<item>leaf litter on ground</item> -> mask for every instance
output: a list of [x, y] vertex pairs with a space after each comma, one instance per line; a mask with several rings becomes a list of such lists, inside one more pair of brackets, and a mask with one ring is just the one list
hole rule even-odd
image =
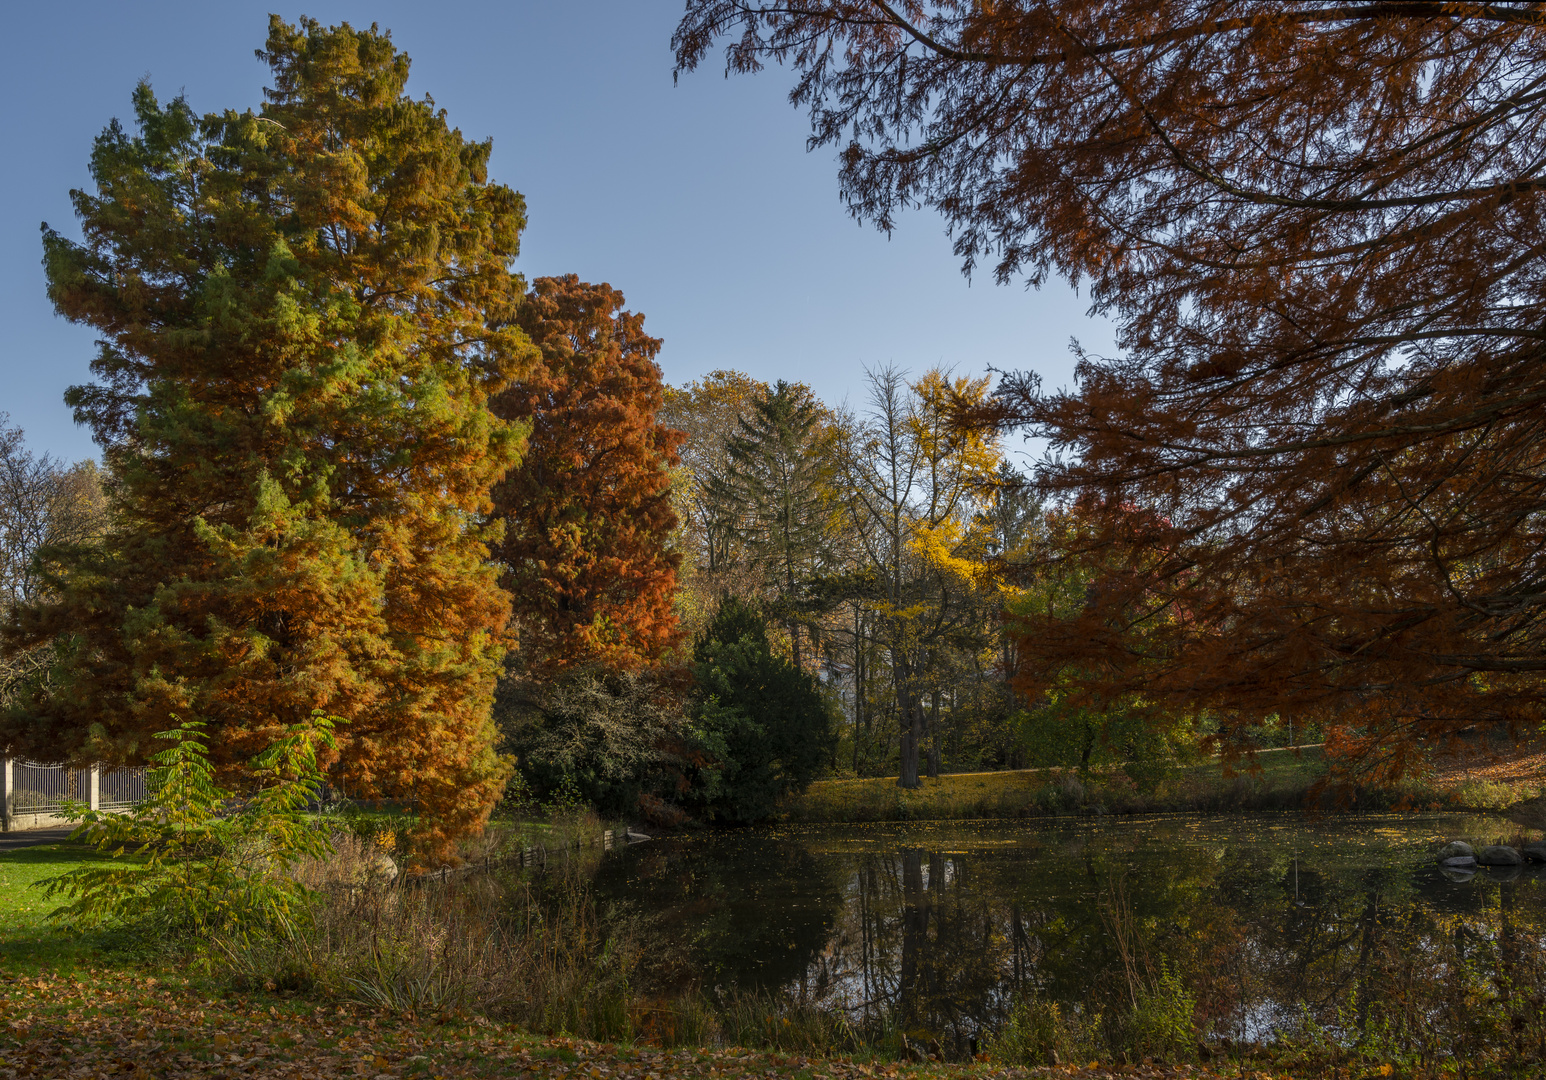
[[1068, 1065], [1052, 1067], [1007, 1067], [988, 1062], [907, 1064], [837, 1056], [811, 1056], [735, 1048], [669, 1049], [640, 1044], [604, 1044], [563, 1036], [535, 1035], [479, 1017], [456, 1016], [427, 1021], [278, 995], [209, 996], [209, 990], [167, 979], [104, 971], [73, 975], [0, 975], [0, 1079], [44, 1080], [111, 1077], [117, 1080], [236, 1080], [445, 1080], [480, 1077], [529, 1077], [533, 1080], [959, 1080], [1103, 1080], [1120, 1077], [1142, 1080], [1207, 1080], [1214, 1077], [1278, 1080], [1287, 1074], [1181, 1065]]

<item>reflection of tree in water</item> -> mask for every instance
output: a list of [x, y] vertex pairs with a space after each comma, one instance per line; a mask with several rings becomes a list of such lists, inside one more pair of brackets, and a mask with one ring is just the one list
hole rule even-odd
[[829, 859], [817, 859], [801, 844], [768, 840], [742, 841], [734, 837], [713, 842], [658, 841], [622, 852], [603, 863], [596, 882], [598, 893], [614, 903], [614, 915], [626, 913], [639, 920], [638, 932], [645, 937], [648, 976], [658, 991], [679, 991], [693, 984], [745, 989], [791, 985], [805, 988], [816, 971], [844, 900], [837, 884], [842, 870]]
[[[1125, 870], [1122, 859], [1088, 849], [1058, 859], [1028, 860], [1025, 852], [966, 855], [908, 848], [892, 853], [861, 855], [850, 883], [851, 898], [824, 962], [836, 1002], [869, 1020], [889, 1016], [911, 1033], [936, 1035], [962, 1049], [973, 1038], [1001, 1026], [1017, 994], [1032, 992], [1066, 1003], [1072, 1013], [1083, 1012], [1101, 998], [1126, 994], [1126, 979], [1097, 902], [1114, 877]], [[1170, 937], [1183, 911], [1195, 903], [1194, 891], [1186, 876], [1132, 882], [1127, 888], [1135, 915], [1149, 936]], [[1027, 882], [1028, 867], [1042, 870]]]
[[[1538, 881], [1453, 883], [1425, 870], [1372, 869], [1270, 843], [1156, 846], [1151, 837], [1111, 830], [963, 853], [917, 846], [814, 855], [799, 841], [760, 839], [653, 846], [609, 863], [602, 873], [616, 879], [606, 891], [648, 915], [647, 932], [682, 963], [655, 971], [659, 984], [779, 988], [802, 1000], [844, 1008], [854, 1020], [895, 1023], [915, 1037], [934, 1034], [960, 1051], [972, 1037], [999, 1030], [1017, 996], [1032, 994], [1059, 1003], [1065, 1015], [1105, 1016], [1109, 1032], [1131, 1006], [1134, 992], [1111, 935], [1116, 911], [1140, 946], [1138, 978], [1175, 970], [1197, 996], [1199, 1021], [1210, 1034], [1255, 1042], [1300, 1026], [1303, 1012], [1350, 1037], [1377, 1031], [1411, 1048], [1444, 1049], [1486, 1038], [1539, 1039], [1540, 963], [1546, 911]], [[1521, 1026], [1511, 1018], [1531, 1009], [1537, 1014]]]

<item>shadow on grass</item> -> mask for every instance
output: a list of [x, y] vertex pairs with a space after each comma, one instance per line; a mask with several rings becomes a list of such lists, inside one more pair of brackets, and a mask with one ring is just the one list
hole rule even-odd
[[44, 865], [67, 864], [104, 860], [110, 857], [96, 851], [92, 846], [73, 844], [52, 844], [22, 848], [0, 854], [0, 864], [15, 865]]

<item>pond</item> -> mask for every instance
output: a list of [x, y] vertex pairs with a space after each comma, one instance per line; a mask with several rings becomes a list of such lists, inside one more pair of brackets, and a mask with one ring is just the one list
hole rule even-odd
[[1510, 1016], [1529, 1005], [1539, 1017], [1546, 877], [1533, 867], [1457, 876], [1434, 865], [1432, 853], [1447, 838], [1495, 840], [1512, 828], [1498, 819], [1429, 815], [1388, 815], [1312, 821], [1298, 816], [1106, 818], [1027, 823], [964, 823], [772, 828], [654, 840], [608, 854], [594, 885], [611, 918], [630, 920], [647, 942], [647, 989], [655, 993], [764, 994], [846, 1013], [855, 1022], [926, 1034], [959, 1052], [1025, 1018], [1028, 1002], [1066, 1026], [1132, 1023], [1161, 993], [1190, 1002], [1200, 1029], [1213, 1039], [1268, 1043], [1284, 1038], [1384, 1039], [1421, 1050], [1510, 1030]]

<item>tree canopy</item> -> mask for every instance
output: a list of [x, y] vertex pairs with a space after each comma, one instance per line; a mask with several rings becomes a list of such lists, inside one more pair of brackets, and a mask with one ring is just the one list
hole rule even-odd
[[504, 784], [488, 711], [509, 608], [488, 555], [488, 488], [518, 457], [522, 429], [492, 414], [488, 401], [536, 357], [514, 317], [525, 287], [511, 269], [526, 216], [521, 195], [487, 177], [491, 143], [468, 141], [429, 100], [406, 96], [409, 60], [383, 31], [274, 19], [262, 52], [274, 79], [260, 111], [196, 114], [182, 97], [162, 105], [146, 83], [134, 90], [134, 132], [114, 121], [94, 143], [91, 190], [72, 193], [83, 241], [43, 228], [49, 294], [60, 314], [101, 334], [94, 383], [68, 392], [78, 420], [91, 427], [114, 478], [114, 523], [102, 543], [52, 560], [45, 600], [13, 610], [5, 631], [8, 649], [52, 639], [68, 643], [57, 681], [11, 710], [4, 738], [22, 749], [108, 761], [144, 758], [171, 716], [207, 722], [212, 756], [226, 766], [244, 761], [318, 708], [346, 719], [333, 778], [348, 791], [415, 798], [444, 837], [480, 823]]
[[495, 412], [510, 421], [531, 427], [522, 467], [511, 472], [494, 492], [495, 511], [506, 532], [498, 550], [512, 598], [522, 666], [536, 672], [599, 663], [618, 671], [658, 662], [680, 637], [673, 605], [679, 556], [667, 544], [678, 522], [670, 500], [670, 476], [683, 435], [657, 419], [665, 396], [656, 357], [662, 342], [643, 333], [643, 316], [623, 310], [624, 296], [606, 284], [585, 284], [572, 275], [537, 279], [516, 320], [542, 352], [538, 368], [494, 399]]
[[775, 597], [776, 613], [786, 625], [794, 666], [802, 667], [799, 625], [802, 585], [819, 569], [826, 544], [829, 512], [827, 493], [831, 439], [822, 432], [822, 408], [805, 387], [779, 380], [776, 385], [751, 399], [746, 414], [739, 417], [735, 430], [724, 437], [726, 469], [707, 483], [708, 500], [718, 520], [735, 523], [728, 527], [744, 546], [750, 570]]
[[695, 643], [693, 657], [696, 701], [691, 721], [698, 766], [689, 770], [692, 787], [683, 797], [710, 817], [733, 822], [755, 822], [773, 815], [780, 797], [807, 788], [829, 752], [834, 733], [832, 712], [815, 678], [769, 648], [766, 618], [756, 607], [729, 596], [719, 604], [711, 624]]
[[842, 194], [855, 214], [890, 230], [902, 208], [919, 202], [943, 213], [968, 272], [988, 258], [998, 280], [1063, 278], [1086, 286], [1094, 308], [1117, 321], [1120, 357], [1081, 356], [1075, 389], [1046, 394], [1031, 373], [1005, 378], [984, 418], [1049, 440], [1042, 487], [1079, 507], [1105, 575], [1073, 616], [1024, 620], [1021, 660], [1030, 679], [1081, 669], [1090, 698], [1133, 690], [1160, 712], [1208, 708], [1229, 728], [1276, 714], [1326, 721], [1343, 746], [1382, 768], [1403, 769], [1422, 736], [1442, 736], [1479, 721], [1511, 725], [1539, 721], [1546, 621], [1543, 315], [1546, 18], [1532, 5], [1319, 2], [846, 0], [746, 5], [728, 0], [692, 0], [676, 35], [678, 71], [694, 67], [723, 38], [731, 71], [787, 61], [799, 74], [791, 99], [810, 110], [813, 144], [839, 146]]

